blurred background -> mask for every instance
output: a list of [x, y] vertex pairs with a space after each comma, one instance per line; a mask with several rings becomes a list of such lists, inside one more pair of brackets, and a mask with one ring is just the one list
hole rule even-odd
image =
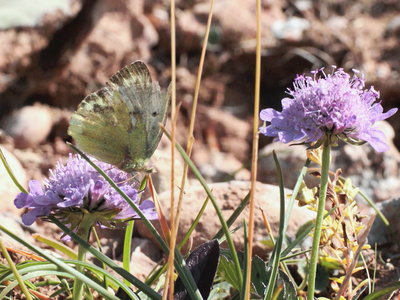
[[[26, 187], [30, 179], [44, 179], [57, 160], [66, 158], [71, 151], [65, 142], [71, 142], [67, 129], [71, 115], [83, 98], [103, 86], [110, 76], [126, 65], [136, 60], [145, 61], [155, 79], [166, 89], [170, 80], [170, 41], [169, 0], [0, 0], [0, 145], [17, 179]], [[297, 74], [324, 67], [328, 70], [333, 64], [348, 71], [357, 69], [364, 73], [367, 83], [380, 92], [384, 111], [400, 106], [400, 0], [361, 0], [357, 1], [335, 0], [263, 0], [262, 5], [262, 57], [261, 108], [272, 107], [280, 110], [280, 102]], [[214, 188], [226, 212], [235, 209], [248, 190], [246, 184], [231, 180], [250, 180], [250, 171], [255, 61], [255, 0], [216, 0], [200, 92], [195, 132], [196, 143], [191, 156], [208, 182], [226, 182]], [[387, 136], [390, 151], [376, 154], [369, 145], [357, 146], [341, 145], [333, 153], [332, 171], [342, 168], [343, 174], [375, 201], [391, 223], [389, 231], [378, 218], [369, 237], [369, 244], [378, 243], [385, 261], [378, 271], [379, 284], [384, 285], [399, 277], [400, 224], [398, 214], [400, 206], [400, 112], [379, 126]], [[177, 101], [181, 103], [177, 131], [178, 142], [185, 143], [202, 41], [210, 5], [208, 1], [176, 0], [177, 60]], [[305, 146], [285, 146], [261, 135], [258, 181], [271, 184], [277, 183], [272, 151], [277, 151], [281, 164], [287, 189], [293, 187], [306, 156]], [[12, 203], [19, 192], [1, 164], [0, 169], [0, 223], [33, 244], [31, 233], [35, 232], [58, 239], [60, 234], [50, 225], [39, 221], [28, 229], [21, 226], [20, 213]], [[168, 140], [162, 140], [154, 165], [157, 171], [153, 176], [158, 193], [166, 191], [165, 203], [169, 203], [170, 150]], [[273, 229], [279, 225], [279, 211], [276, 187], [263, 185], [257, 200], [269, 215]], [[205, 199], [193, 188], [185, 197], [190, 203], [182, 214], [182, 224], [192, 224], [197, 207]], [[219, 226], [213, 214], [202, 222], [193, 241], [198, 242]], [[122, 241], [116, 242], [116, 234], [111, 232], [102, 245], [108, 255], [117, 256]], [[291, 219], [299, 226], [311, 218], [303, 206]], [[140, 274], [148, 274], [162, 255], [155, 250], [148, 267], [140, 266]], [[263, 220], [259, 217], [257, 240], [265, 238]], [[182, 171], [182, 161], [177, 160], [176, 175]], [[309, 176], [306, 181], [312, 186], [317, 181]], [[367, 208], [360, 197], [360, 204], [368, 216]], [[149, 249], [148, 240], [137, 239]], [[149, 262], [141, 256], [136, 262]], [[293, 236], [297, 230], [290, 229]]]
[[[167, 87], [170, 80], [170, 44], [169, 1], [153, 0], [0, 0], [0, 142], [13, 158], [24, 182], [28, 179], [42, 179], [60, 157], [65, 157], [70, 150], [64, 141], [71, 141], [67, 134], [68, 123], [72, 112], [85, 96], [104, 85], [110, 76], [126, 64], [136, 60], [144, 60], [162, 87]], [[400, 105], [400, 2], [396, 0], [364, 0], [356, 1], [326, 0], [322, 1], [300, 0], [295, 1], [265, 0], [262, 4], [262, 107], [280, 108], [280, 101], [296, 75], [313, 69], [335, 65], [350, 70], [354, 68], [364, 73], [368, 83], [380, 91], [383, 107], [387, 110]], [[196, 143], [193, 158], [207, 179], [214, 182], [236, 179], [249, 179], [249, 163], [251, 148], [251, 130], [255, 56], [255, 0], [216, 0], [199, 100], [197, 125], [195, 131]], [[388, 154], [376, 154], [366, 144], [362, 149], [341, 147], [336, 153], [335, 167], [342, 167], [348, 175], [354, 174], [354, 180], [378, 201], [387, 200], [400, 193], [400, 133], [400, 113], [382, 125], [392, 146]], [[177, 0], [176, 24], [177, 28], [177, 100], [182, 104], [178, 126], [178, 140], [184, 143], [204, 32], [209, 9], [209, 1]], [[287, 170], [286, 185], [291, 188], [304, 159], [304, 148], [281, 146], [262, 136], [260, 142], [261, 151], [259, 177], [261, 182], [275, 183], [274, 168], [271, 158], [271, 150], [277, 148]], [[11, 203], [16, 194], [8, 185], [1, 191]], [[7, 175], [2, 173], [2, 179], [5, 183]]]

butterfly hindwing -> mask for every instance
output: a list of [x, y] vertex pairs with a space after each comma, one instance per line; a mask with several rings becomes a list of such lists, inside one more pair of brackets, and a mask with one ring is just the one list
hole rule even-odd
[[162, 134], [159, 123], [165, 123], [169, 97], [167, 93], [162, 92], [158, 84], [152, 82], [150, 74], [144, 62], [137, 61], [125, 67], [111, 77], [109, 85], [86, 97], [79, 106], [77, 111], [72, 117], [69, 133], [73, 136], [80, 148], [84, 151], [103, 161], [110, 163], [129, 171], [143, 169], [147, 161], [156, 149]]

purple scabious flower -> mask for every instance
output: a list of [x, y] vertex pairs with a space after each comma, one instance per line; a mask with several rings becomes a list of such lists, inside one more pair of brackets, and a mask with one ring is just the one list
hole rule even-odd
[[[22, 220], [25, 225], [30, 225], [39, 217], [52, 215], [60, 217], [74, 228], [78, 226], [77, 219], [75, 214], [89, 213], [93, 214], [95, 222], [109, 227], [113, 221], [139, 218], [137, 214], [133, 209], [86, 160], [77, 155], [70, 155], [70, 156], [65, 166], [60, 161], [54, 170], [50, 170], [50, 177], [44, 181], [44, 187], [38, 180], [31, 180], [29, 183], [29, 194], [21, 193], [16, 197], [14, 203], [17, 208], [26, 208], [29, 210], [22, 216]], [[153, 202], [149, 200], [142, 201], [139, 205], [139, 195], [137, 190], [131, 183], [131, 175], [118, 169], [109, 164], [93, 160], [139, 207], [144, 214], [150, 219], [156, 219], [157, 215], [155, 211]]]
[[282, 113], [270, 108], [262, 110], [259, 115], [262, 121], [271, 123], [260, 128], [260, 133], [273, 137], [277, 140], [286, 143], [297, 141], [307, 143], [322, 142], [326, 135], [338, 138], [346, 142], [357, 144], [367, 142], [378, 152], [388, 151], [388, 146], [385, 142], [385, 137], [383, 132], [374, 127], [374, 123], [388, 118], [397, 112], [397, 107], [384, 113], [380, 102], [376, 102], [380, 94], [372, 87], [366, 90], [364, 76], [358, 76], [359, 72], [355, 69], [352, 77], [340, 68], [333, 67], [333, 74], [325, 74], [323, 69], [313, 71], [313, 76], [298, 75], [294, 82], [294, 88], [287, 91], [290, 97], [282, 99]]

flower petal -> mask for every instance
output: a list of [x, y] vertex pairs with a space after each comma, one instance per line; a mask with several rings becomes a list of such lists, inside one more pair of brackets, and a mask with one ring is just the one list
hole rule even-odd
[[43, 195], [43, 189], [41, 184], [40, 181], [36, 180], [31, 180], [29, 183], [29, 193], [33, 195]]
[[19, 209], [20, 209], [27, 206], [28, 204], [29, 195], [25, 193], [19, 193], [15, 199], [14, 201], [14, 205]]

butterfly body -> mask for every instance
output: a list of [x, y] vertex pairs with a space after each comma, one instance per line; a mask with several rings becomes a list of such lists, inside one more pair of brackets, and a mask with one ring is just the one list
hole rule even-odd
[[161, 90], [157, 82], [153, 82], [146, 65], [139, 60], [122, 69], [110, 78], [110, 82], [104, 87], [88, 96], [82, 101], [77, 110], [72, 116], [68, 132], [75, 140], [80, 149], [100, 160], [114, 165], [128, 172], [148, 170], [147, 162], [157, 147], [163, 132], [158, 124], [165, 124], [169, 98], [169, 93]]

